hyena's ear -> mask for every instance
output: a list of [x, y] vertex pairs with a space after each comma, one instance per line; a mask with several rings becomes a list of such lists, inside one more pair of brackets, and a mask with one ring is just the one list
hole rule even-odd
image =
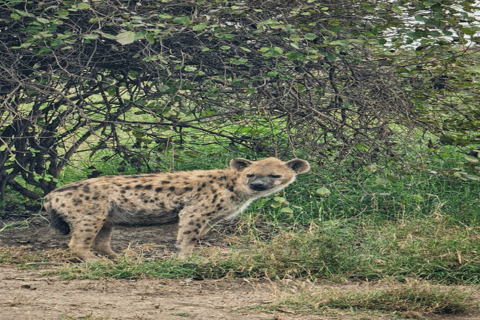
[[252, 164], [252, 162], [248, 160], [239, 158], [240, 159], [232, 159], [230, 164], [231, 168], [235, 170], [240, 172], [241, 171], [248, 167]]
[[300, 159], [295, 159], [288, 161], [286, 164], [286, 166], [290, 168], [296, 172], [296, 174], [300, 174], [308, 172], [310, 170], [310, 166], [308, 162], [304, 160]]

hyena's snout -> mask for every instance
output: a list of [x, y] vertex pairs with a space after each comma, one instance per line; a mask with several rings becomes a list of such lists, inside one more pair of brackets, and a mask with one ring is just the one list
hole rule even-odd
[[249, 188], [252, 190], [257, 191], [264, 191], [269, 189], [273, 187], [273, 183], [269, 181], [266, 181], [260, 178], [256, 178], [254, 179], [248, 183]]

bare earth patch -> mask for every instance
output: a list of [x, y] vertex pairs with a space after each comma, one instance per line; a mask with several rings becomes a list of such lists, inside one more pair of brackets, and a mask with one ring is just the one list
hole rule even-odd
[[188, 281], [157, 279], [119, 280], [60, 280], [55, 277], [41, 277], [37, 271], [19, 271], [11, 267], [1, 267], [0, 298], [1, 319], [60, 319], [66, 315], [73, 317], [109, 317], [109, 319], [183, 319], [187, 318], [204, 319], [274, 319], [274, 315], [265, 313], [255, 314], [239, 311], [231, 312], [237, 308], [267, 303], [271, 293], [266, 286], [258, 285], [245, 281]]
[[[190, 279], [176, 280], [153, 278], [130, 280], [62, 280], [55, 276], [42, 276], [42, 270], [19, 270], [14, 266], [0, 265], [0, 320], [47, 319], [84, 319], [89, 320], [112, 319], [247, 319], [291, 320], [296, 319], [393, 319], [386, 315], [364, 314], [349, 315], [349, 310], [326, 312], [330, 316], [299, 314], [291, 310], [267, 312], [257, 306], [267, 307], [281, 297], [283, 292], [290, 292], [299, 286], [287, 281], [280, 282], [259, 281], [250, 279], [228, 280], [194, 280]], [[177, 229], [177, 224], [163, 226], [135, 228], [117, 228], [113, 235], [112, 248], [119, 253], [126, 250], [134, 254], [142, 254], [144, 258], [155, 258], [168, 256], [175, 252], [174, 246]], [[58, 249], [66, 249], [69, 237], [59, 235], [48, 227], [48, 221], [40, 217], [31, 220], [27, 229], [7, 229], [0, 233], [0, 246], [22, 247], [21, 252], [49, 252]], [[220, 247], [228, 252], [229, 248], [225, 238], [225, 233], [232, 229], [233, 221], [217, 227], [203, 239], [202, 246]], [[469, 320], [480, 319], [480, 314], [460, 316], [439, 316], [428, 319], [456, 319]], [[338, 285], [345, 289], [362, 286], [358, 283]], [[38, 264], [42, 268], [57, 268], [55, 264]], [[333, 286], [327, 283], [314, 286]], [[70, 258], [70, 262], [78, 262], [74, 258]], [[476, 295], [476, 300], [480, 302], [480, 296]], [[394, 319], [403, 319], [397, 315]]]

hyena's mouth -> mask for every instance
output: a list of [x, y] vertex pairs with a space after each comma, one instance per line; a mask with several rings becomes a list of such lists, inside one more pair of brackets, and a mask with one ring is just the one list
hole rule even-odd
[[252, 190], [257, 191], [264, 191], [270, 189], [270, 186], [265, 184], [249, 184], [249, 188]]

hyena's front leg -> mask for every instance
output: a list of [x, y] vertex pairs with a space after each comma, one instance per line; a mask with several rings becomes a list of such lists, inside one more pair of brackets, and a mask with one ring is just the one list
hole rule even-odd
[[207, 219], [201, 215], [198, 211], [193, 208], [187, 207], [182, 210], [179, 215], [179, 226], [177, 238], [177, 246], [180, 250], [179, 256], [184, 257], [192, 253], [194, 247], [198, 242], [201, 237], [201, 232], [204, 228], [207, 222]]

